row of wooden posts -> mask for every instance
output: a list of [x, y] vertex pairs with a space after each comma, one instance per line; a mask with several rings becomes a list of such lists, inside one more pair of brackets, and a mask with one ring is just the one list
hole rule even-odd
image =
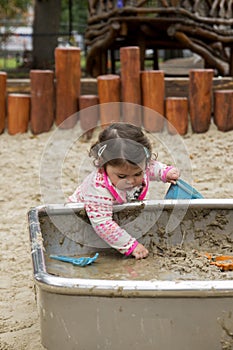
[[[95, 126], [99, 123], [106, 124], [116, 121], [123, 121], [142, 126], [150, 132], [158, 132], [164, 128], [164, 118], [158, 117], [156, 113], [152, 113], [151, 110], [166, 117], [169, 122], [166, 126], [171, 134], [177, 132], [182, 135], [187, 134], [189, 121], [193, 132], [200, 133], [205, 132], [209, 129], [212, 115], [217, 128], [222, 131], [228, 131], [233, 129], [233, 90], [217, 90], [213, 92], [212, 85], [214, 73], [213, 69], [194, 69], [189, 72], [189, 92], [188, 97], [165, 97], [165, 87], [164, 70], [154, 70], [140, 71], [140, 47], [125, 47], [120, 49], [120, 75], [107, 74], [97, 77], [97, 95], [80, 95], [81, 70], [80, 65], [81, 53], [79, 48], [55, 48], [55, 72], [51, 70], [30, 70], [30, 94], [11, 93], [7, 95], [6, 88], [7, 74], [0, 71], [0, 134], [5, 130], [12, 135], [25, 132], [29, 129], [35, 134], [46, 132], [50, 130], [54, 123], [61, 128], [73, 128], [79, 119], [82, 130], [87, 133], [89, 139]], [[123, 116], [120, 111], [101, 108], [104, 104], [114, 102], [126, 102], [147, 107], [142, 114], [139, 109], [129, 108]], [[98, 109], [89, 113], [87, 107], [99, 105]]]

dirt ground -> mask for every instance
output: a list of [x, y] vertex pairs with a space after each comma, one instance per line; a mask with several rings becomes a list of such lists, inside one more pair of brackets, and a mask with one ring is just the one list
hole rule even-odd
[[[75, 143], [75, 147], [69, 149], [64, 156], [65, 160], [62, 169], [62, 190], [58, 197], [52, 190], [46, 198], [45, 189], [52, 186], [54, 179], [45, 177], [48, 172], [55, 173], [54, 164], [54, 156], [49, 153], [49, 142], [57, 149], [58, 153], [62, 150], [63, 144], [59, 141], [62, 131], [57, 137], [55, 129], [49, 132], [35, 136], [29, 132], [21, 135], [11, 136], [6, 133], [0, 135], [0, 166], [1, 170], [0, 197], [2, 211], [0, 228], [1, 232], [0, 249], [0, 345], [0, 350], [43, 350], [40, 340], [40, 326], [35, 297], [30, 250], [27, 213], [30, 208], [44, 203], [48, 199], [54, 202], [63, 202], [65, 197], [73, 191], [77, 185], [78, 177], [80, 181], [89, 171], [90, 163], [87, 159], [87, 150], [95, 138], [95, 134], [90, 142], [81, 142], [79, 138]], [[232, 198], [232, 175], [233, 171], [232, 150], [233, 131], [222, 133], [212, 124], [208, 132], [201, 134], [193, 134], [190, 129], [188, 134], [179, 138], [180, 146], [190, 161], [189, 169], [192, 173], [193, 186], [207, 198]], [[166, 162], [171, 160], [164, 149], [164, 143], [158, 143], [157, 137], [152, 135], [154, 148], [158, 155], [159, 160]], [[183, 175], [188, 179], [189, 173], [181, 161]], [[64, 130], [62, 134], [69, 139], [70, 135]], [[153, 198], [157, 198], [157, 193], [152, 191]], [[177, 144], [172, 146], [176, 152]], [[173, 158], [179, 163], [180, 159]], [[41, 168], [41, 163], [46, 166]]]

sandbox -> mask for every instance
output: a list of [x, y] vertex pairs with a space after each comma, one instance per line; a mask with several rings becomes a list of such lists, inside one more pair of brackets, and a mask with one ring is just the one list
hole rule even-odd
[[[147, 259], [137, 261], [132, 258], [127, 258], [109, 248], [93, 231], [88, 221], [82, 204], [73, 204], [68, 207], [64, 205], [50, 205], [33, 208], [28, 213], [33, 270], [36, 289], [37, 302], [40, 315], [42, 344], [48, 350], [71, 349], [106, 349], [110, 350], [129, 349], [161, 349], [166, 350], [175, 349], [230, 349], [233, 342], [233, 271], [229, 270], [222, 271], [219, 267], [215, 266], [207, 256], [232, 255], [233, 244], [233, 199], [196, 199], [192, 200], [153, 200], [114, 206], [114, 219], [148, 247], [150, 254]], [[91, 256], [97, 252], [99, 256], [95, 263], [85, 267], [80, 267], [51, 259], [50, 254], [64, 255], [72, 257]]]

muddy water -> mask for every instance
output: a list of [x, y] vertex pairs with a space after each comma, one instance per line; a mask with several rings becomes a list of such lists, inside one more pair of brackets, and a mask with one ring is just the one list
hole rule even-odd
[[[48, 273], [62, 277], [76, 278], [93, 279], [122, 280], [208, 280], [233, 279], [233, 271], [222, 271], [217, 267], [211, 264], [211, 262], [205, 255], [206, 252], [214, 256], [219, 256], [219, 249], [197, 249], [191, 246], [187, 247], [178, 247], [163, 248], [156, 246], [150, 253], [148, 258], [138, 261], [133, 258], [127, 258], [113, 251], [107, 253], [103, 252], [99, 255], [98, 259], [91, 265], [84, 267], [73, 266], [72, 264], [58, 261], [46, 257], [46, 264]], [[227, 253], [223, 251], [225, 255]]]

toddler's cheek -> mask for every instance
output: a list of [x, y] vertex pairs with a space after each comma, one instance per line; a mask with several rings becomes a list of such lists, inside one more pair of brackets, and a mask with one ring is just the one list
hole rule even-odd
[[121, 180], [117, 181], [118, 182], [114, 185], [120, 190], [122, 190], [126, 187], [125, 180]]

